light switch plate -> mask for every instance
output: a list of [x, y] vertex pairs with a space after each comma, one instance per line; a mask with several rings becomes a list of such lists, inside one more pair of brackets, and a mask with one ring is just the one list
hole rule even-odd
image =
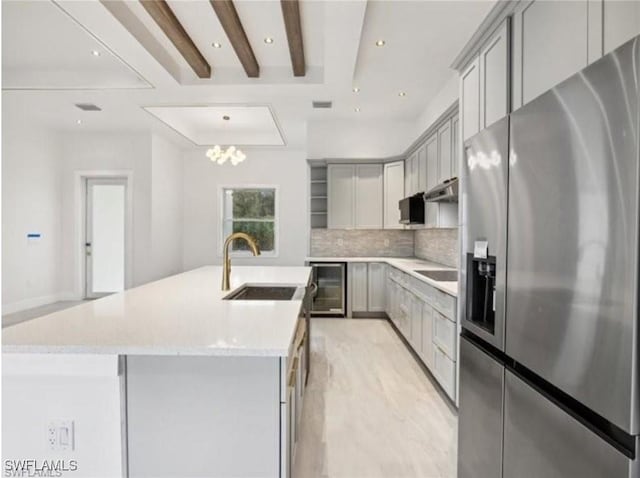
[[47, 429], [47, 441], [49, 449], [53, 451], [72, 451], [75, 447], [74, 420], [51, 420]]

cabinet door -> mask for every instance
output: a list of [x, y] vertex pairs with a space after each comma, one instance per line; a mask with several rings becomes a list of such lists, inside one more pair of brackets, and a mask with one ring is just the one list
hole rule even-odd
[[385, 293], [386, 271], [386, 265], [383, 263], [369, 263], [368, 268], [368, 311], [373, 312], [381, 312], [385, 311]]
[[603, 26], [604, 54], [608, 53], [632, 38], [640, 34], [640, 1], [618, 0], [604, 0], [603, 11]]
[[[426, 147], [427, 169], [427, 189], [430, 189], [438, 184], [438, 135], [435, 134], [427, 140]], [[438, 221], [438, 204], [427, 202], [425, 205], [425, 225], [428, 227], [437, 227]]]
[[421, 354], [423, 345], [422, 342], [422, 329], [423, 325], [422, 320], [422, 302], [414, 295], [410, 293], [410, 301], [411, 305], [410, 309], [411, 331], [411, 339], [410, 341], [416, 353]]
[[452, 136], [451, 123], [448, 121], [438, 129], [438, 168], [437, 166], [438, 174], [438, 179], [437, 183], [441, 183], [446, 180], [451, 178], [452, 146]]
[[568, 1], [554, 1], [534, 0], [523, 3], [514, 16], [514, 27], [513, 108], [515, 109], [525, 104], [588, 65], [588, 12], [590, 0]]
[[491, 39], [486, 43], [480, 53], [480, 123], [481, 129], [486, 128], [509, 113], [509, 98], [510, 94], [509, 87], [509, 69], [510, 19], [507, 18]]
[[352, 165], [328, 165], [328, 228], [354, 228], [354, 209], [355, 194], [354, 181], [355, 167]]
[[452, 120], [452, 144], [451, 177], [458, 177], [459, 172], [459, 163], [461, 160], [460, 154], [461, 148], [461, 142], [459, 130], [459, 117], [455, 116]]
[[399, 223], [400, 219], [399, 201], [405, 197], [404, 186], [404, 160], [391, 163], [384, 164], [384, 229], [400, 229], [404, 227]]
[[417, 153], [417, 173], [418, 179], [417, 192], [427, 192], [427, 161], [426, 144], [420, 147]]
[[383, 225], [383, 166], [379, 164], [356, 165], [355, 188], [355, 214], [354, 219], [355, 227], [362, 229], [381, 229]]
[[433, 308], [428, 304], [423, 302], [422, 313], [422, 351], [421, 356], [423, 361], [428, 368], [432, 370], [433, 364], [433, 356], [434, 352], [433, 347]]
[[350, 286], [351, 308], [353, 312], [367, 312], [367, 306], [368, 270], [367, 263], [350, 263], [349, 268]]
[[465, 140], [474, 135], [480, 130], [480, 87], [479, 64], [479, 57], [476, 57], [474, 61], [464, 70], [461, 76], [460, 97], [460, 104], [462, 120], [462, 129], [463, 139]]

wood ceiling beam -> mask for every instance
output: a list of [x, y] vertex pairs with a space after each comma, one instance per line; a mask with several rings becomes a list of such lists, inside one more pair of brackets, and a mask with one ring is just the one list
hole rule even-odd
[[211, 67], [204, 57], [200, 52], [165, 0], [140, 0], [141, 4], [177, 49], [194, 71], [199, 78], [211, 78]]
[[248, 77], [255, 78], [259, 77], [260, 73], [260, 69], [244, 29], [241, 23], [235, 7], [232, 0], [209, 0], [224, 30], [242, 65]]
[[301, 24], [301, 20], [298, 0], [281, 0], [281, 5], [289, 47], [294, 76], [298, 77], [305, 76], [306, 72]]

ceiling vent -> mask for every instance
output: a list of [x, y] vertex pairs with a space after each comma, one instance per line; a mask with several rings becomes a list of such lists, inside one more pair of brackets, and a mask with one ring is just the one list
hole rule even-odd
[[76, 107], [83, 111], [101, 111], [101, 108], [94, 104], [86, 103], [79, 103], [74, 105], [76, 106]]
[[330, 101], [313, 101], [312, 104], [314, 109], [328, 109], [332, 108], [332, 102]]

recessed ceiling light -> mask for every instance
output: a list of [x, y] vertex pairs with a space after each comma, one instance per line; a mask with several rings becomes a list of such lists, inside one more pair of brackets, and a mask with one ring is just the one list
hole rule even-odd
[[80, 119], [79, 118], [76, 122], [76, 124], [80, 125], [81, 123], [82, 125], [82, 120]]
[[267, 44], [272, 44], [274, 41], [274, 39], [270, 37], [266, 37], [265, 39], [264, 37], [264, 42]]
[[357, 107], [353, 110], [357, 113], [361, 111], [362, 110], [358, 107]]
[[353, 90], [354, 93], [358, 93], [360, 90], [360, 88], [356, 87], [354, 87]]
[[230, 116], [226, 115], [225, 115], [221, 118], [225, 121], [229, 121], [230, 120]]
[[401, 90], [398, 94], [398, 96], [403, 97], [407, 96], [406, 95], [406, 92], [402, 91]]
[[218, 48], [218, 49], [222, 47], [221, 43], [217, 42], [213, 42], [212, 45], [214, 48]]
[[385, 45], [386, 44], [385, 40], [377, 40], [375, 44], [376, 46], [381, 47]]
[[97, 50], [92, 50], [92, 52], [91, 52], [93, 56], [98, 57], [101, 55], [101, 52]]

